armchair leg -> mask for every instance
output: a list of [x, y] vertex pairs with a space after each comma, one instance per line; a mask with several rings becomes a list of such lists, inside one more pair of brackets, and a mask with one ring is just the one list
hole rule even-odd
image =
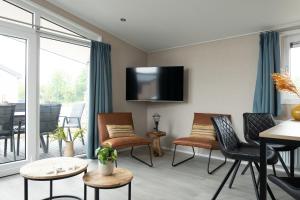
[[215, 200], [218, 196], [220, 192], [224, 186], [229, 177], [233, 171], [234, 169], [237, 165], [239, 161], [237, 160], [236, 159], [234, 163], [223, 180], [221, 184], [216, 192], [213, 197], [212, 200]]
[[212, 149], [210, 149], [208, 162], [207, 169], [207, 173], [211, 175], [212, 174], [224, 165], [226, 164], [227, 160], [226, 156], [224, 162], [221, 163], [221, 164], [211, 171], [210, 170], [210, 165], [211, 157]]
[[148, 163], [135, 156], [133, 153], [134, 147], [131, 148], [131, 152], [130, 153], [131, 157], [145, 164], [150, 167], [153, 167], [152, 156], [151, 146], [149, 144], [148, 146], [150, 158], [150, 163]]
[[231, 190], [234, 181], [239, 168], [241, 163], [241, 161], [239, 161], [236, 167], [230, 182], [229, 187]]
[[176, 154], [176, 151], [177, 145], [175, 144], [173, 156], [172, 165], [174, 167], [179, 165], [185, 162], [194, 158], [195, 156], [195, 151], [193, 146], [192, 145], [193, 155], [192, 156], [177, 163], [174, 163]]

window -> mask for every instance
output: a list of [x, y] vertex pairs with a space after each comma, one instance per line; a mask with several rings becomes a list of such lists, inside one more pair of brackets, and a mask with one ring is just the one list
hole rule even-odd
[[[3, 0], [0, 0], [0, 18], [1, 16], [0, 20], [18, 24], [20, 25], [29, 26], [29, 27], [32, 26], [33, 22], [33, 13], [30, 12], [18, 6]], [[20, 22], [24, 22], [25, 23], [20, 23]]]
[[64, 27], [44, 18], [41, 18], [40, 22], [41, 30], [45, 31], [49, 33], [53, 33], [59, 35], [72, 37], [79, 38], [84, 38], [84, 37]]
[[[282, 41], [282, 65], [281, 72], [289, 75], [298, 88], [300, 88], [300, 33], [289, 34], [287, 33], [288, 34], [283, 34]], [[300, 102], [298, 96], [297, 98], [295, 94], [282, 93], [282, 103], [285, 104], [296, 104]]]

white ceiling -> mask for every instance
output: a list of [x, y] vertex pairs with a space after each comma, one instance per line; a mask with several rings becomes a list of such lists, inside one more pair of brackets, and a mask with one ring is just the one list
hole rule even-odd
[[[54, 4], [101, 28], [126, 41], [146, 51], [151, 51], [179, 46], [213, 40], [265, 30], [278, 26], [300, 21], [300, 0], [49, 0], [49, 2]], [[123, 16], [128, 20], [124, 23], [119, 21]]]

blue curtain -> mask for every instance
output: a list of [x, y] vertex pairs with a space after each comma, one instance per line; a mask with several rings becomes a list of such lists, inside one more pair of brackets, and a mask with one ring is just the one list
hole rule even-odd
[[280, 73], [280, 48], [279, 33], [272, 31], [270, 32], [265, 32], [260, 34], [260, 42], [259, 57], [257, 73], [256, 86], [255, 90], [253, 108], [253, 112], [271, 113], [275, 116], [279, 115], [281, 108], [279, 92], [277, 92], [272, 79], [271, 74], [277, 72], [275, 73]]
[[89, 113], [88, 132], [87, 155], [88, 158], [95, 158], [95, 150], [99, 145], [98, 125], [97, 121], [97, 117], [98, 113], [107, 112], [112, 112], [112, 86], [111, 63], [111, 45], [95, 41], [92, 41], [91, 45], [90, 62], [89, 92]]

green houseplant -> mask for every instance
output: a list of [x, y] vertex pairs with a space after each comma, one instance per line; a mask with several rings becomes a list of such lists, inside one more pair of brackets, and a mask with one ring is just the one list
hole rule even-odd
[[112, 147], [107, 146], [105, 147], [100, 147], [96, 149], [96, 154], [99, 161], [99, 167], [102, 174], [102, 175], [107, 176], [112, 174], [113, 172], [114, 167], [114, 163], [117, 159], [118, 155], [117, 154], [117, 150], [112, 148]]
[[73, 157], [74, 155], [74, 141], [78, 138], [82, 138], [85, 132], [85, 130], [83, 129], [79, 129], [72, 133], [72, 139], [70, 138], [68, 138], [68, 136], [63, 127], [59, 127], [55, 130], [54, 131], [52, 137], [53, 140], [62, 140], [64, 141], [66, 145], [64, 151], [64, 156], [69, 157]]

